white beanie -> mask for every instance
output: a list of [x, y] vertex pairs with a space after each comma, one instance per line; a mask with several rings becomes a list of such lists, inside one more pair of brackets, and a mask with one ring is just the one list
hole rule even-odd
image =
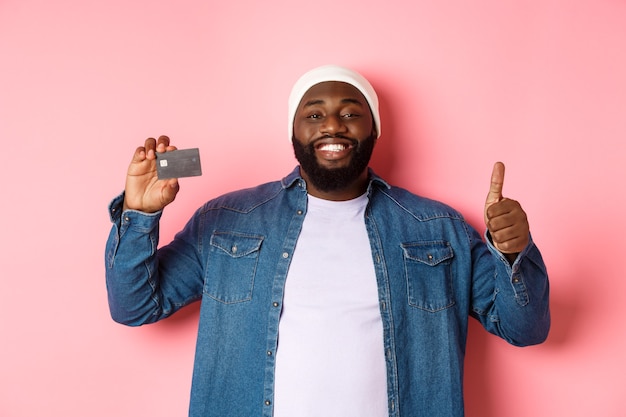
[[288, 104], [288, 109], [289, 123], [288, 130], [289, 140], [291, 141], [293, 137], [293, 127], [295, 115], [302, 98], [311, 87], [320, 83], [333, 81], [344, 82], [356, 87], [363, 95], [368, 102], [373, 118], [378, 138], [381, 134], [381, 129], [378, 98], [374, 89], [367, 79], [360, 74], [350, 69], [335, 65], [327, 65], [315, 68], [302, 75], [294, 85], [290, 94]]

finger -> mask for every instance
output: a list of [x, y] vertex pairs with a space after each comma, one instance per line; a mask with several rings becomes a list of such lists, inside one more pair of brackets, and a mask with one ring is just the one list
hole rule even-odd
[[170, 143], [170, 140], [168, 136], [163, 135], [158, 138], [156, 151], [162, 153], [160, 152], [165, 152]]
[[487, 206], [486, 213], [488, 218], [490, 219], [520, 210], [521, 210], [521, 206], [517, 201], [507, 198], [503, 197], [500, 201], [493, 202]]
[[511, 227], [512, 223], [510, 219], [506, 216], [497, 216], [495, 217], [493, 216], [488, 219], [487, 227], [492, 234], [495, 234], [501, 230]]
[[488, 204], [497, 202], [502, 200], [503, 196], [502, 195], [503, 183], [504, 179], [505, 167], [502, 162], [496, 162], [494, 165], [491, 177], [490, 189], [486, 200]]
[[527, 217], [525, 212], [517, 201], [507, 198], [503, 198], [500, 202], [490, 205], [487, 210], [487, 217], [488, 221], [487, 224], [490, 229], [498, 229], [510, 226], [516, 224], [527, 224]]
[[136, 148], [132, 158], [132, 163], [139, 163], [145, 160], [146, 158], [146, 148], [143, 146], [139, 146], [141, 147]]
[[528, 244], [529, 238], [529, 233], [527, 228], [522, 226], [520, 227], [513, 226], [495, 231], [490, 231], [493, 242], [497, 249], [504, 253], [511, 253], [520, 252]]
[[528, 243], [527, 237], [521, 236], [515, 236], [508, 239], [503, 239], [499, 241], [494, 240], [494, 246], [501, 252], [505, 254], [510, 254], [519, 253], [525, 248]]
[[149, 159], [154, 159], [155, 157], [156, 141], [154, 138], [147, 138], [144, 145], [146, 156]]

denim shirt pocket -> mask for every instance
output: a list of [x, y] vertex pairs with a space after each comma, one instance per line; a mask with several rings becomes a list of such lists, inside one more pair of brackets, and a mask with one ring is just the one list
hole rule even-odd
[[431, 312], [443, 310], [455, 304], [452, 293], [451, 264], [454, 254], [452, 248], [448, 242], [442, 241], [430, 241], [428, 242], [412, 242], [402, 244], [406, 281], [407, 279], [408, 302], [411, 306]]
[[234, 232], [221, 232], [217, 231], [212, 234], [210, 241], [210, 250], [207, 265], [207, 273], [204, 284], [204, 293], [217, 301], [227, 304], [244, 302], [251, 300], [255, 276], [260, 250], [263, 240], [263, 236], [250, 235]]

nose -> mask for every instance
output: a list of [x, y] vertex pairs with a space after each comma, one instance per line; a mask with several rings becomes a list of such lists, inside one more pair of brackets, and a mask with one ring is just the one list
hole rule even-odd
[[334, 134], [347, 131], [347, 129], [344, 123], [342, 118], [338, 115], [327, 115], [324, 120], [320, 127], [320, 133]]

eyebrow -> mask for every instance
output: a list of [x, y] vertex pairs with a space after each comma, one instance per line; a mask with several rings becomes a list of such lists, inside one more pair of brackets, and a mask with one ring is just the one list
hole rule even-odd
[[[354, 104], [358, 105], [362, 107], [363, 103], [359, 100], [355, 98], [345, 98], [341, 100], [342, 105], [343, 104]], [[303, 106], [304, 108], [317, 105], [324, 104], [325, 101], [322, 99], [314, 99], [307, 101]]]

